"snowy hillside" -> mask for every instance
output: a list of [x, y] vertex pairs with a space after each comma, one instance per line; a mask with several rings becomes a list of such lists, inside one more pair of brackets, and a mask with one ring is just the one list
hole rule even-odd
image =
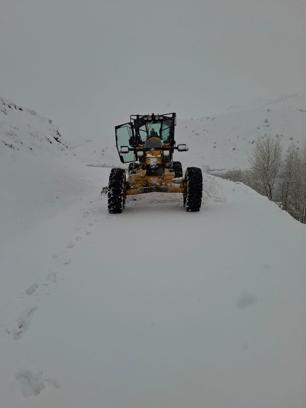
[[280, 140], [285, 151], [291, 142], [299, 146], [306, 145], [306, 96], [300, 96], [294, 95], [260, 103], [243, 109], [239, 108], [229, 108], [228, 112], [214, 116], [209, 116], [194, 120], [180, 120], [177, 129], [177, 141], [187, 141], [190, 147], [190, 156], [204, 166], [208, 166], [212, 169], [219, 169], [246, 168], [250, 165], [248, 159], [255, 140], [258, 136], [271, 135]]
[[[30, 149], [13, 149], [3, 144], [0, 163], [0, 276], [0, 405], [6, 408], [76, 408], [91, 407], [136, 408], [151, 407], [184, 408], [188, 407], [229, 408], [304, 408], [306, 404], [306, 329], [304, 324], [306, 309], [305, 289], [306, 285], [306, 228], [271, 202], [244, 185], [205, 175], [203, 207], [201, 213], [185, 213], [180, 196], [155, 194], [128, 200], [125, 212], [119, 215], [108, 215], [106, 199], [99, 195], [102, 186], [107, 184], [110, 169], [85, 166], [99, 158], [101, 151], [87, 159], [94, 141], [72, 149], [76, 156], [47, 142], [53, 133], [46, 123], [34, 115], [18, 126], [20, 138], [28, 125], [36, 128], [42, 139]], [[196, 163], [201, 154], [200, 147], [192, 148], [200, 127], [191, 128], [192, 121], [186, 121], [191, 149], [186, 160]], [[106, 149], [100, 164], [110, 164], [116, 157]], [[10, 126], [2, 121], [2, 131]], [[270, 123], [274, 130], [271, 107]], [[199, 123], [211, 123], [205, 119]]]
[[12, 102], [3, 98], [0, 98], [0, 155], [2, 155], [5, 150], [10, 149], [13, 151], [22, 151], [31, 150], [29, 151], [49, 150], [50, 145], [54, 146], [55, 148], [63, 150], [68, 147], [62, 139], [62, 137], [59, 131], [54, 125], [52, 121], [39, 115], [33, 110], [19, 106]]
[[0, 201], [1, 205], [0, 218], [1, 231], [0, 240], [0, 245], [3, 245], [13, 237], [30, 228], [36, 223], [56, 213], [63, 205], [67, 205], [86, 190], [87, 183], [76, 177], [73, 155], [56, 127], [51, 120], [37, 114], [33, 110], [19, 106], [2, 98], [0, 98]]

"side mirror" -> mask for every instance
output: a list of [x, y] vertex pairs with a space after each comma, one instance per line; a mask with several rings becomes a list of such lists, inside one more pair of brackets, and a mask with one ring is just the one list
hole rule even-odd
[[126, 154], [129, 153], [130, 150], [128, 146], [120, 146], [120, 150], [118, 151], [122, 154]]
[[184, 152], [188, 151], [188, 148], [186, 144], [178, 144], [177, 146], [177, 150], [180, 152]]

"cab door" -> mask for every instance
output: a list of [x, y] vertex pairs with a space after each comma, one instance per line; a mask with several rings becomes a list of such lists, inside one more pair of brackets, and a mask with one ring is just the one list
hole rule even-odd
[[130, 151], [127, 153], [120, 153], [120, 148], [123, 146], [127, 146], [132, 149], [130, 142], [134, 135], [132, 124], [133, 123], [124, 123], [126, 124], [119, 125], [115, 127], [116, 140], [116, 144], [117, 148], [120, 158], [121, 162], [126, 163], [132, 162], [136, 159], [134, 151]]

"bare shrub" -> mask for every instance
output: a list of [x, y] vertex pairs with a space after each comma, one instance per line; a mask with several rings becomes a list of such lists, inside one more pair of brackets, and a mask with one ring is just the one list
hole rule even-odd
[[280, 170], [282, 152], [279, 140], [275, 139], [271, 136], [267, 136], [265, 137], [259, 137], [255, 142], [255, 147], [250, 159], [250, 163], [251, 167], [249, 177], [249, 183], [258, 192], [267, 196], [272, 201], [275, 184]]

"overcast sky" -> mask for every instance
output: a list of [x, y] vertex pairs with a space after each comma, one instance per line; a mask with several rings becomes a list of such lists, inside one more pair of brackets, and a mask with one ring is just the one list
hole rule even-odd
[[252, 101], [305, 91], [306, 77], [306, 0], [85, 0], [0, 0], [0, 95], [11, 99], [15, 102], [32, 108], [56, 121], [68, 139], [77, 141], [82, 138], [113, 137], [113, 125], [127, 120], [130, 113], [176, 111], [180, 117], [198, 117], [223, 111], [230, 105], [245, 105]]

